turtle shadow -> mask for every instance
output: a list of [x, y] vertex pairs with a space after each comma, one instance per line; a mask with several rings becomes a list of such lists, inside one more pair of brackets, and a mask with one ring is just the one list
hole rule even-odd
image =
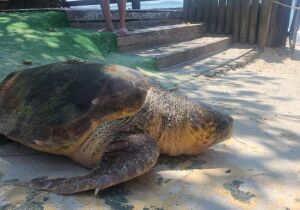
[[0, 146], [3, 145], [5, 145], [14, 142], [8, 139], [8, 138], [3, 135], [0, 134]]
[[173, 157], [165, 155], [161, 155], [158, 160], [157, 165], [164, 165], [168, 167], [169, 169], [174, 170], [180, 170], [197, 169], [201, 169], [202, 166], [207, 163], [207, 161], [200, 158], [202, 157], [201, 155], [197, 156], [193, 156], [181, 155], [182, 156]]
[[[165, 196], [165, 191], [170, 192], [185, 185], [188, 186], [192, 183], [186, 183], [182, 178], [196, 170], [201, 170], [220, 167], [219, 166], [224, 164], [218, 160], [224, 156], [223, 152], [210, 149], [200, 155], [190, 156], [183, 155], [175, 157], [164, 155], [160, 156], [156, 165], [147, 173], [136, 178], [101, 191], [98, 195], [97, 198], [102, 200], [113, 209], [118, 209], [127, 210], [135, 208], [134, 203], [132, 199], [133, 196], [135, 201], [140, 199], [139, 194], [142, 193], [142, 197], [145, 196], [154, 197], [158, 200]], [[151, 209], [156, 210], [164, 209], [163, 204], [151, 199], [144, 203], [145, 207], [143, 210]], [[178, 176], [165, 176], [160, 172], [166, 172], [177, 173]], [[211, 158], [215, 156], [215, 160]], [[89, 192], [91, 196], [93, 192]]]
[[198, 155], [183, 155], [174, 157], [172, 156], [164, 155], [160, 155], [157, 164], [154, 168], [155, 171], [162, 169], [165, 170], [165, 169], [174, 170], [194, 170], [209, 169], [222, 168], [226, 168], [229, 166], [223, 161], [224, 157], [228, 155], [226, 152], [218, 150], [218, 149], [213, 147], [208, 149], [202, 153]]
[[[218, 159], [212, 159], [211, 157], [223, 156], [219, 152], [212, 149], [210, 149], [201, 155], [195, 156], [186, 156], [172, 157], [164, 155], [161, 155], [156, 166], [148, 173], [136, 178], [101, 191], [97, 196], [94, 196], [94, 191], [89, 191], [69, 196], [63, 196], [64, 199], [72, 200], [74, 198], [81, 200], [89, 199], [96, 203], [100, 200], [113, 209], [124, 210], [128, 210], [133, 209], [135, 204], [132, 199], [132, 197], [136, 197], [142, 190], [147, 196], [153, 195], [153, 193], [157, 193], [156, 199], [161, 197], [162, 193], [157, 190], [169, 189], [171, 190], [173, 185], [176, 186], [183, 183], [181, 181], [176, 179], [165, 177], [159, 174], [160, 171], [183, 171], [189, 173], [194, 170], [198, 170], [210, 168], [212, 162], [218, 161]], [[63, 169], [61, 165], [68, 167], [68, 170], [78, 170], [77, 164], [71, 164], [71, 161], [66, 158], [63, 158], [59, 156], [51, 155], [47, 155], [45, 156], [31, 156], [28, 163], [31, 167], [31, 159], [40, 159], [36, 163], [39, 169], [45, 171], [42, 173], [33, 173], [38, 176], [47, 175], [53, 176], [52, 172], [58, 173], [58, 171]], [[51, 193], [45, 192], [46, 193], [41, 195], [41, 199], [42, 204], [46, 203], [50, 204], [54, 203], [62, 197]], [[163, 209], [162, 205], [153, 201], [145, 202], [145, 209], [149, 209], [154, 210]], [[26, 199], [22, 204], [24, 206], [31, 206], [34, 204], [35, 200], [30, 199]], [[6, 184], [13, 185], [20, 180], [3, 180], [2, 184]], [[40, 191], [26, 188], [30, 196], [32, 191], [38, 193], [42, 192]], [[26, 156], [22, 157], [23, 161], [27, 163], [27, 160]], [[13, 164], [14, 160], [3, 158]], [[46, 165], [45, 168], [40, 168], [41, 164], [37, 163], [38, 162], [42, 163], [42, 165]], [[22, 145], [20, 149], [26, 149]], [[44, 202], [44, 199], [50, 198]], [[62, 175], [67, 174], [65, 171]], [[16, 147], [16, 143], [12, 146]], [[58, 167], [57, 162], [60, 162]], [[50, 160], [55, 159], [53, 162]]]

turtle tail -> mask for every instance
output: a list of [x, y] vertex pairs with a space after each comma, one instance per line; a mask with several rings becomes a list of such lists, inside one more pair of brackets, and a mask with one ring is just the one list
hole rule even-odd
[[129, 180], [134, 178], [147, 172], [156, 164], [159, 154], [158, 146], [154, 140], [148, 136], [141, 134], [136, 135], [129, 135], [120, 141], [114, 144], [112, 144], [107, 148], [107, 152], [103, 155], [100, 166], [92, 170], [89, 175], [67, 178], [49, 179], [39, 180], [32, 180], [27, 183], [30, 187], [37, 189], [49, 191], [59, 194], [71, 194], [89, 190], [95, 190], [96, 194], [99, 191]]

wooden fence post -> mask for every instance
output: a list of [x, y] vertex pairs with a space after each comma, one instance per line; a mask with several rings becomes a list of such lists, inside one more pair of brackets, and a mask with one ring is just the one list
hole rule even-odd
[[233, 38], [233, 42], [237, 42], [239, 39], [240, 27], [240, 23], [241, 7], [240, 0], [234, 0], [233, 9], [233, 26], [232, 30]]
[[227, 35], [232, 34], [232, 25], [233, 9], [233, 0], [227, 0], [226, 14], [225, 21], [225, 34]]
[[204, 3], [204, 1], [202, 0], [198, 0], [197, 3], [197, 16], [196, 18], [198, 22], [202, 22], [203, 21], [204, 13], [203, 15], [204, 11], [203, 9]]
[[250, 4], [250, 0], [241, 0], [241, 12], [240, 29], [240, 42], [243, 43], [247, 43], [248, 39], [249, 21]]
[[249, 30], [248, 43], [251, 44], [255, 44], [257, 39], [257, 35], [258, 17], [259, 7], [260, 5], [259, 0], [252, 0], [252, 2], [250, 10]]
[[217, 22], [218, 6], [218, 0], [210, 0], [210, 16], [209, 31], [212, 35], [213, 34], [216, 32]]
[[210, 20], [210, 0], [202, 0], [204, 1], [203, 4], [203, 8], [204, 12], [203, 17], [203, 22], [206, 24], [207, 28], [208, 28]]
[[183, 19], [186, 23], [187, 22], [189, 21], [189, 17], [190, 3], [192, 1], [188, 0], [184, 0], [183, 3]]
[[[297, 31], [299, 30], [300, 22], [300, 10], [294, 10], [295, 13], [294, 14], [291, 27], [290, 30], [290, 35], [289, 39], [291, 52], [291, 58], [294, 59], [294, 54], [296, 45], [297, 37]], [[300, 7], [300, 0], [296, 0], [295, 5], [296, 7]]]
[[218, 14], [217, 27], [217, 33], [220, 34], [224, 33], [225, 24], [225, 20], [226, 4], [226, 0], [219, 0]]
[[[281, 32], [279, 34], [278, 42], [280, 46], [286, 46], [287, 42], [288, 32], [289, 28], [289, 24], [291, 17], [291, 9], [286, 7], [284, 7], [281, 9], [280, 16], [282, 17], [279, 21], [279, 27]], [[281, 0], [283, 3], [288, 5], [292, 6], [292, 0]]]
[[191, 21], [195, 21], [197, 17], [197, 0], [189, 0], [191, 1], [190, 5], [189, 14], [189, 20]]
[[269, 33], [270, 24], [271, 16], [272, 12], [273, 0], [262, 0], [261, 11], [260, 9], [259, 19], [258, 38], [258, 44], [261, 49], [264, 49], [265, 45], [266, 46]]
[[[291, 9], [275, 3], [274, 2], [273, 6], [271, 19], [269, 36], [268, 39], [268, 46], [280, 46], [285, 45], [284, 41], [286, 41], [286, 37], [287, 37], [289, 23], [290, 17], [290, 13]], [[279, 0], [279, 2], [280, 2], [287, 5], [292, 5], [292, 1], [290, 0]]]
[[269, 46], [275, 46], [276, 33], [278, 32], [278, 25], [277, 21], [278, 21], [279, 9], [280, 6], [276, 3], [273, 3], [272, 8], [272, 12], [270, 22], [269, 34], [266, 41], [266, 45]]

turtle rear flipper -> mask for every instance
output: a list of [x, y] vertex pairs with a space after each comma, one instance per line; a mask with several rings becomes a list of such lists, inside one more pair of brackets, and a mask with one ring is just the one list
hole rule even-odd
[[33, 180], [28, 183], [30, 187], [37, 189], [49, 191], [59, 194], [70, 194], [95, 189], [96, 192], [129, 180], [134, 178], [147, 172], [156, 164], [159, 154], [159, 149], [154, 139], [142, 134], [136, 135], [128, 135], [123, 141], [110, 145], [107, 152], [103, 156], [99, 167], [92, 170], [90, 174], [83, 176], [67, 178], [62, 178], [46, 180]]

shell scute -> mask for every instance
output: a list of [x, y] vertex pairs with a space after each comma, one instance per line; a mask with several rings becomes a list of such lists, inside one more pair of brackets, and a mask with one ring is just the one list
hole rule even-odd
[[[46, 145], [51, 145], [55, 147], [70, 145], [85, 138], [92, 133], [96, 126], [104, 122], [113, 120], [133, 115], [139, 110], [145, 99], [147, 92], [147, 80], [139, 73], [134, 70], [125, 67], [114, 65], [105, 65], [97, 63], [82, 63], [78, 64], [62, 63], [57, 63], [24, 70], [9, 75], [0, 85], [0, 133], [11, 139], [29, 146], [34, 146], [36, 141]], [[131, 81], [135, 79], [141, 81], [137, 84]]]

